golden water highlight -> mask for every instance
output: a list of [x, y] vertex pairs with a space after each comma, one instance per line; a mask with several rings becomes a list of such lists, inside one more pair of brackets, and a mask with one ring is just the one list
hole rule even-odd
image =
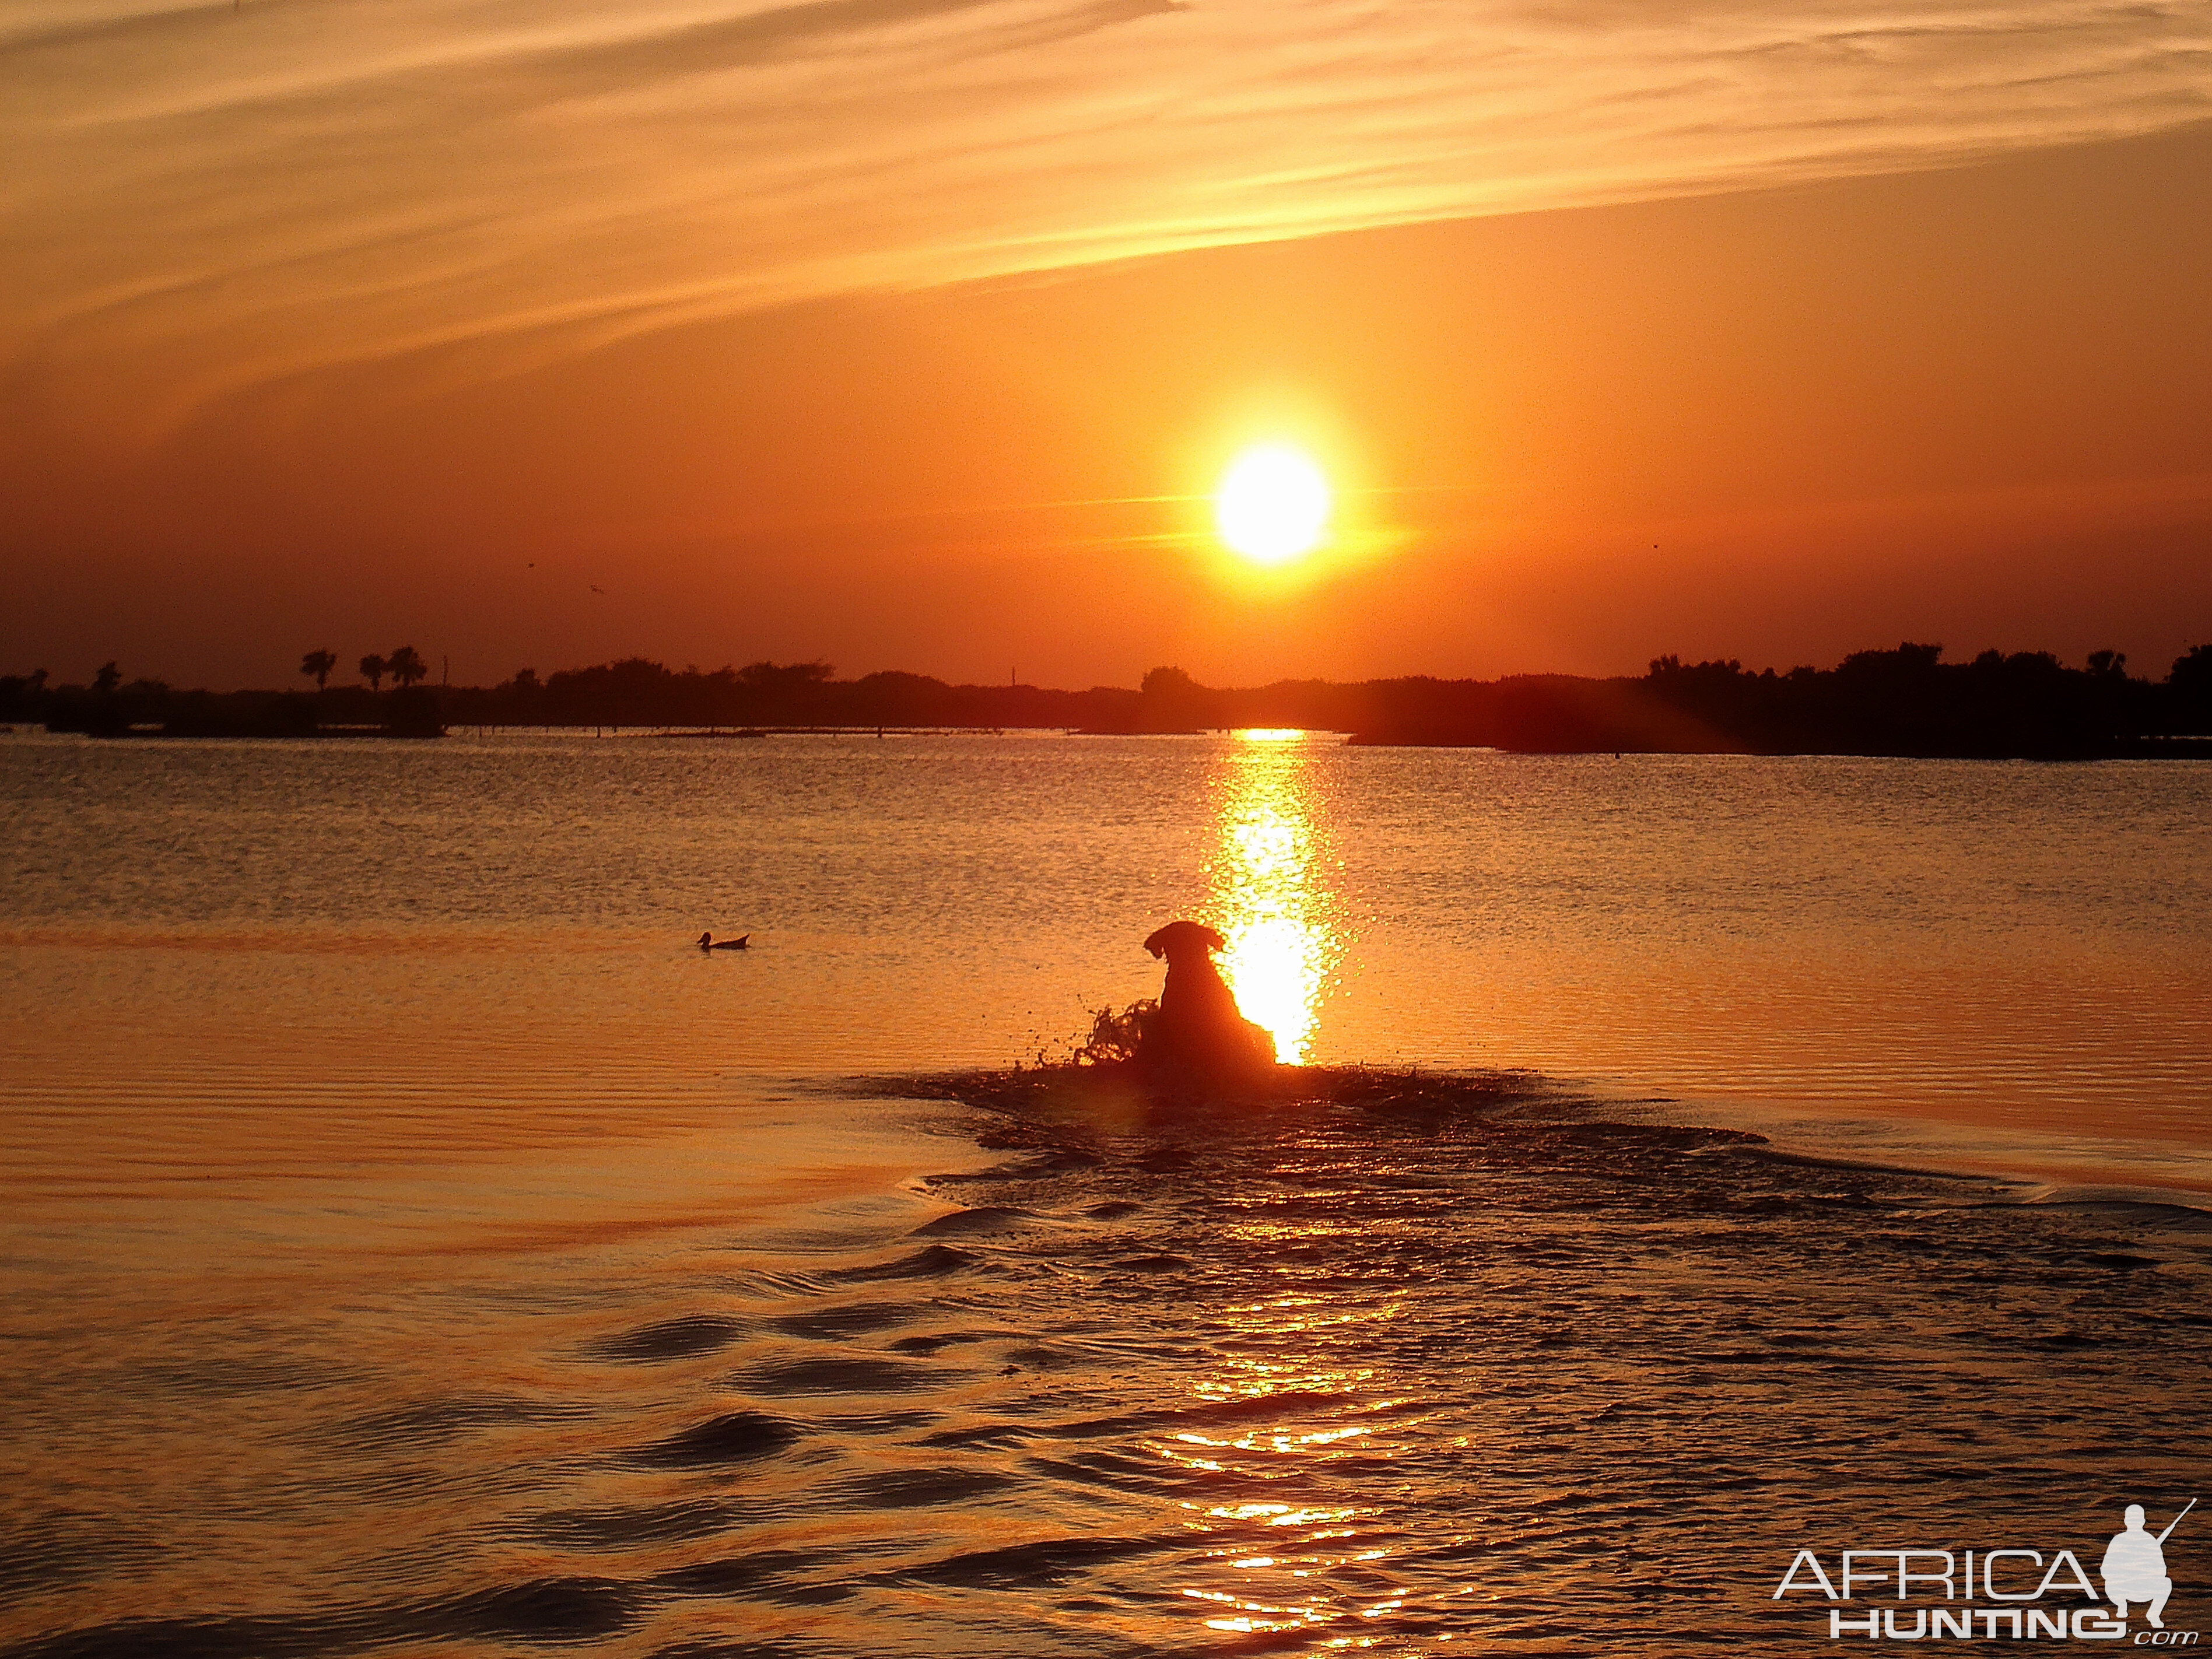
[[1218, 812], [1218, 847], [1207, 869], [1216, 924], [1228, 942], [1220, 966], [1245, 1016], [1272, 1033], [1281, 1063], [1303, 1064], [1308, 1059], [1325, 987], [1342, 947], [1333, 918], [1333, 894], [1325, 882], [1303, 731], [1255, 728], [1237, 733], [1239, 742], [1224, 760]]

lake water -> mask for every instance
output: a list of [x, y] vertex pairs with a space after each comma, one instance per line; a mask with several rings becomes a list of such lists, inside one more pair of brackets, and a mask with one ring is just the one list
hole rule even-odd
[[[2212, 1148], [2212, 769], [1402, 751], [1254, 732], [1190, 738], [541, 736], [283, 745], [0, 738], [7, 1333], [13, 1373], [0, 1635], [9, 1654], [258, 1653], [1011, 1654], [1323, 1649], [1652, 1654], [1826, 1640], [1824, 1611], [1768, 1595], [1797, 1547], [2100, 1548], [2129, 1500], [2163, 1515], [2205, 1486]], [[1094, 1011], [1158, 989], [1143, 936], [1179, 914], [1219, 926], [1239, 997], [1310, 1080], [1271, 1100], [1173, 1109], [1001, 1068], [1064, 1055]], [[2168, 1545], [2179, 1617], [2212, 1576], [2191, 1519]], [[745, 953], [699, 952], [700, 930], [752, 936]]]

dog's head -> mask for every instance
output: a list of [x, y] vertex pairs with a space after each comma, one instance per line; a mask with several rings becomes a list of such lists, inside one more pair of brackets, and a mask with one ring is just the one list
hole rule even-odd
[[1208, 956], [1224, 948], [1226, 942], [1222, 935], [1212, 928], [1187, 920], [1175, 921], [1152, 933], [1145, 942], [1145, 948], [1156, 958], [1164, 957], [1171, 965], [1181, 960], [1205, 960]]

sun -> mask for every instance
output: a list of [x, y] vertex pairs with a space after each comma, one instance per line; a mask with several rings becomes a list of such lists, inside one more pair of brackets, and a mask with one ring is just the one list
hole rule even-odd
[[1215, 495], [1216, 524], [1223, 541], [1233, 550], [1260, 566], [1280, 566], [1313, 550], [1323, 538], [1332, 503], [1330, 487], [1320, 468], [1305, 452], [1285, 443], [1253, 445], [1239, 453], [1224, 475]]

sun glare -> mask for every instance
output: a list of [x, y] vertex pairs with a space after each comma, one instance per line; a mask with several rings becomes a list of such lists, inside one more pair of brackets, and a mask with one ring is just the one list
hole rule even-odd
[[1314, 763], [1293, 731], [1258, 727], [1241, 732], [1218, 777], [1219, 844], [1207, 870], [1214, 915], [1227, 943], [1220, 964], [1243, 1015], [1268, 1030], [1285, 1064], [1305, 1064], [1319, 1015], [1322, 995], [1341, 944], [1334, 922], [1310, 769]]
[[1281, 565], [1313, 550], [1322, 538], [1331, 506], [1331, 491], [1320, 467], [1305, 453], [1287, 444], [1255, 445], [1241, 452], [1224, 475], [1215, 496], [1216, 523], [1223, 540], [1233, 551], [1261, 566]]

